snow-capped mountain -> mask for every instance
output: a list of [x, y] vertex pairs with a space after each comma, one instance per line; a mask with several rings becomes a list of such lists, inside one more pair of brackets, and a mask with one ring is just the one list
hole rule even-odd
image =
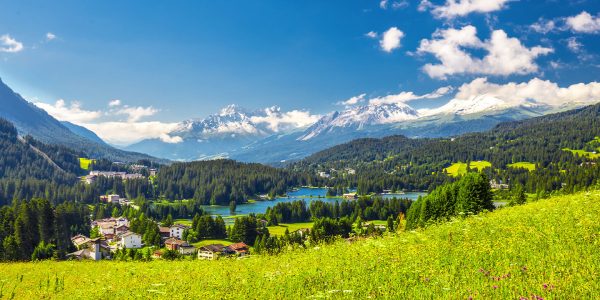
[[416, 110], [404, 103], [394, 103], [396, 104], [368, 105], [355, 107], [347, 109], [341, 112], [334, 112], [325, 116], [307, 130], [307, 133], [298, 139], [305, 141], [315, 137], [321, 134], [333, 132], [336, 128], [349, 128], [355, 130], [363, 130], [368, 126], [397, 123], [405, 121], [415, 120], [419, 118], [419, 114]]
[[167, 139], [151, 139], [142, 141], [127, 147], [128, 150], [152, 153], [160, 157], [166, 157], [176, 160], [187, 160], [208, 159], [218, 157], [229, 157], [232, 152], [240, 149], [244, 146], [251, 143], [282, 132], [289, 132], [302, 129], [314, 123], [319, 117], [304, 111], [295, 110], [284, 112], [278, 107], [274, 106], [252, 112], [235, 105], [230, 105], [220, 110], [217, 114], [210, 115], [205, 118], [188, 120], [182, 122], [172, 131], [168, 135]]
[[418, 111], [421, 116], [429, 116], [455, 114], [456, 115], [467, 115], [478, 114], [486, 112], [504, 111], [505, 110], [520, 107], [530, 109], [534, 108], [539, 109], [551, 109], [548, 105], [526, 100], [520, 101], [507, 101], [499, 98], [492, 94], [482, 94], [466, 99], [452, 99], [446, 104], [438, 108], [430, 109], [422, 109]]

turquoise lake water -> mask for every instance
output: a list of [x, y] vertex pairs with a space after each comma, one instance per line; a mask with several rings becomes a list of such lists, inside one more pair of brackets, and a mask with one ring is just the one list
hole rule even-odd
[[[256, 201], [255, 203], [241, 204], [237, 205], [235, 213], [231, 214], [228, 206], [204, 206], [203, 209], [213, 215], [219, 215], [223, 217], [226, 217], [234, 215], [244, 215], [253, 213], [257, 214], [266, 212], [267, 208], [274, 206], [278, 203], [283, 202], [292, 202], [298, 200], [305, 200], [307, 204], [313, 201], [320, 201], [332, 203], [343, 200], [340, 198], [326, 198], [327, 189], [323, 188], [298, 188], [300, 189], [288, 193], [288, 197], [279, 197], [273, 200]], [[384, 198], [407, 198], [412, 200], [416, 200], [420, 196], [426, 195], [426, 193], [420, 192], [407, 192], [404, 194], [388, 194], [380, 195]]]

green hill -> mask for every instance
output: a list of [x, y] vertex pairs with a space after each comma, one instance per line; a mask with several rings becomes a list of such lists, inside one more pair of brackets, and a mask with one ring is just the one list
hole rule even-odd
[[430, 227], [424, 230], [350, 243], [341, 241], [331, 245], [289, 252], [275, 257], [257, 256], [242, 260], [154, 262], [51, 262], [2, 264], [3, 276], [0, 286], [0, 296], [14, 299], [41, 298], [97, 299], [102, 298], [193, 298], [209, 297], [223, 299], [241, 296], [252, 299], [346, 298], [351, 299], [380, 298], [413, 299], [540, 299], [598, 299], [600, 295], [600, 225], [600, 190], [567, 196], [560, 196]]

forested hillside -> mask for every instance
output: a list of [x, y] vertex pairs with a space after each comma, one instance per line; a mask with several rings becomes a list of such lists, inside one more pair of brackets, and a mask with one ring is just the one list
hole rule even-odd
[[[379, 191], [386, 188], [407, 189], [430, 189], [442, 183], [454, 180], [444, 173], [444, 169], [454, 163], [463, 162], [488, 161], [493, 166], [485, 171], [491, 179], [506, 182], [510, 181], [524, 185], [528, 191], [535, 192], [539, 190], [551, 191], [561, 188], [565, 185], [568, 190], [590, 185], [600, 174], [600, 170], [595, 163], [588, 163], [594, 156], [581, 156], [572, 151], [564, 151], [565, 148], [590, 150], [590, 144], [600, 133], [600, 104], [571, 111], [539, 117], [523, 121], [503, 123], [488, 132], [468, 134], [452, 138], [410, 140], [400, 136], [381, 139], [366, 139], [358, 140], [320, 152], [302, 161], [288, 166], [292, 170], [310, 172], [331, 171], [334, 178], [331, 184], [336, 185], [357, 187], [364, 192]], [[517, 168], [510, 168], [510, 164], [527, 162], [538, 167], [533, 171]], [[343, 172], [348, 168], [356, 169], [356, 175]]]
[[156, 178], [158, 193], [169, 199], [194, 199], [204, 204], [212, 204], [227, 205], [232, 201], [239, 203], [245, 202], [250, 197], [258, 195], [267, 195], [271, 197], [278, 195], [284, 195], [290, 188], [303, 185], [318, 185], [323, 182], [315, 178], [316, 176], [271, 167], [259, 164], [251, 164], [241, 163], [230, 160], [216, 160], [212, 161], [203, 161], [187, 163], [178, 163], [162, 168]]

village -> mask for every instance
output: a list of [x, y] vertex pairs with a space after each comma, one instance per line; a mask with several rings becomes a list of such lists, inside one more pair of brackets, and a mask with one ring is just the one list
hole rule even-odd
[[[100, 236], [92, 238], [79, 234], [71, 238], [71, 240], [77, 251], [68, 254], [67, 259], [81, 260], [86, 259], [95, 260], [112, 259], [114, 253], [120, 250], [133, 249], [141, 249], [146, 247], [142, 241], [142, 235], [131, 231], [129, 226], [130, 222], [127, 218], [119, 217], [113, 217], [91, 221], [91, 229], [96, 230]], [[228, 246], [220, 244], [209, 244], [197, 248], [183, 239], [184, 232], [191, 227], [180, 224], [174, 224], [168, 227], [158, 225], [158, 229], [160, 233], [161, 243], [162, 248], [151, 247], [153, 259], [161, 259], [164, 253], [168, 251], [175, 252], [178, 256], [209, 260], [215, 260], [223, 257], [240, 258], [247, 257], [250, 253], [250, 247], [242, 242], [232, 244]]]

